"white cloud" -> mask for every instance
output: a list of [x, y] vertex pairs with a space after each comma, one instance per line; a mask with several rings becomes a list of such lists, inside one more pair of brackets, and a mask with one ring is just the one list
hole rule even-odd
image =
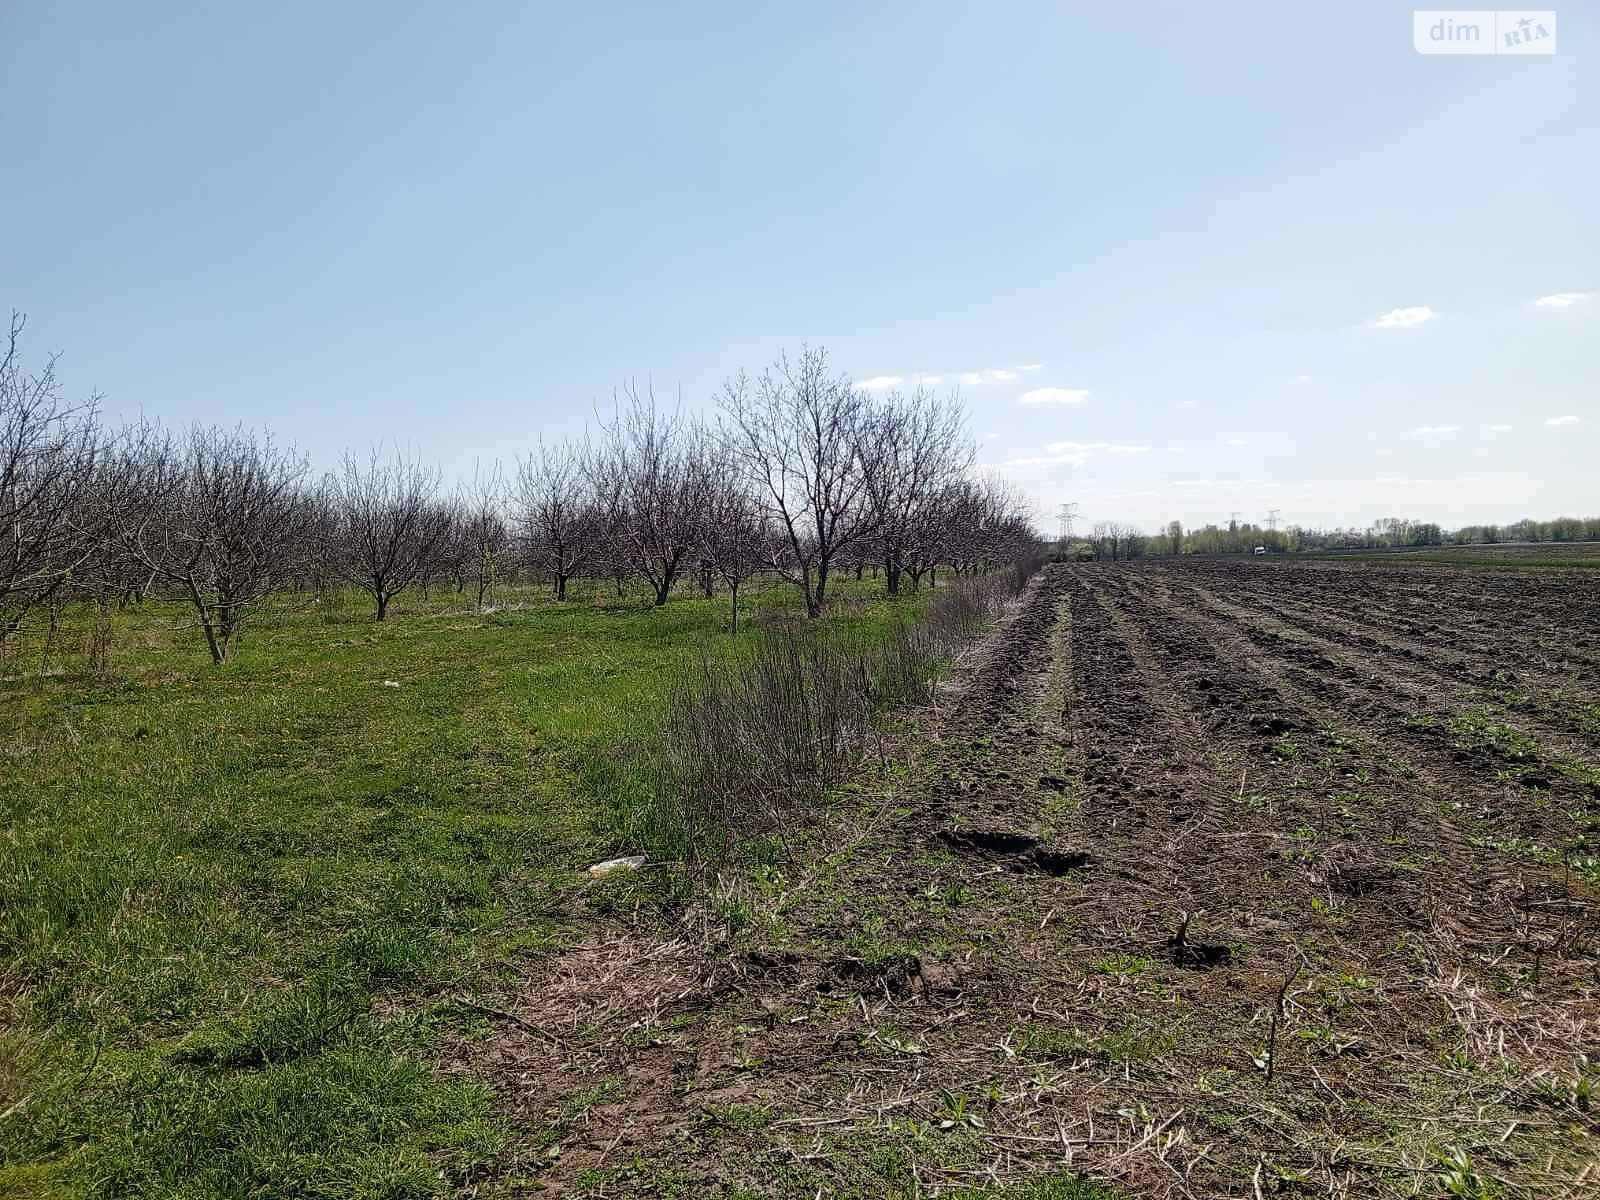
[[1231, 480], [1191, 479], [1173, 481], [1171, 486], [1204, 490], [1215, 490], [1235, 492], [1253, 489], [1262, 490], [1282, 489], [1283, 484], [1259, 479]]
[[1507, 424], [1495, 424], [1486, 427], [1489, 432], [1503, 432], [1510, 431], [1513, 427]]
[[1010, 460], [1003, 465], [1011, 467], [1028, 467], [1058, 465], [1082, 466], [1092, 457], [1098, 454], [1125, 455], [1143, 454], [1150, 450], [1151, 446], [1095, 442], [1060, 441], [1049, 443], [1044, 446], [1045, 455]]
[[1043, 368], [1046, 364], [1039, 362], [1034, 363], [1020, 364], [1015, 369], [1019, 371], [1028, 372], [1036, 371]]
[[965, 372], [960, 375], [960, 382], [964, 384], [973, 385], [981, 384], [985, 381], [982, 372]]
[[1549, 418], [1543, 423], [1547, 426], [1555, 427], [1573, 425], [1580, 423], [1580, 418], [1575, 415], [1564, 415], [1564, 416]]
[[904, 382], [903, 378], [899, 376], [878, 376], [858, 381], [853, 385], [860, 390], [887, 390], [898, 386]]
[[996, 381], [1009, 381], [1014, 380], [1019, 377], [1016, 372], [1002, 369], [994, 369], [989, 372], [992, 379]]
[[942, 382], [943, 377], [939, 375], [922, 375], [918, 377], [920, 383], [931, 385], [935, 385]]
[[1431, 319], [1436, 315], [1429, 305], [1395, 308], [1375, 318], [1374, 324], [1378, 328], [1395, 328], [1406, 327], [1423, 323]]
[[1022, 405], [1044, 405], [1049, 404], [1072, 405], [1084, 402], [1089, 394], [1088, 390], [1056, 387], [1046, 387], [1027, 391], [1020, 397], [1018, 403]]
[[1413, 487], [1476, 484], [1482, 482], [1482, 478], [1477, 476], [1467, 476], [1451, 479], [1441, 479], [1398, 477], [1378, 477], [1373, 481], [1377, 484], [1387, 486]]
[[1147, 452], [1152, 448], [1147, 445], [1118, 444], [1101, 442], [1083, 443], [1065, 441], [1046, 444], [1045, 450], [1050, 453], [1059, 453], [1072, 450], [1102, 451], [1115, 454], [1134, 454]]
[[1462, 428], [1458, 425], [1443, 425], [1439, 426], [1424, 426], [1418, 427], [1413, 430], [1414, 435], [1427, 435], [1450, 434], [1458, 432]]
[[1535, 305], [1540, 307], [1561, 308], [1566, 308], [1589, 298], [1593, 294], [1588, 292], [1564, 292], [1547, 295], [1534, 300]]

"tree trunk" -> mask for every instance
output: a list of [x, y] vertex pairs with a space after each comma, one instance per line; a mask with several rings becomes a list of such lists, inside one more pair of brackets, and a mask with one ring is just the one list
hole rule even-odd
[[887, 593], [892, 596], [898, 596], [900, 592], [900, 585], [902, 568], [900, 563], [896, 560], [891, 559], [886, 562], [884, 571], [887, 582]]
[[829, 571], [829, 563], [820, 561], [817, 568], [815, 588], [811, 602], [808, 608], [808, 617], [819, 617], [822, 613], [825, 603]]
[[381, 621], [385, 620], [390, 597], [381, 591], [377, 594], [376, 601], [376, 620]]

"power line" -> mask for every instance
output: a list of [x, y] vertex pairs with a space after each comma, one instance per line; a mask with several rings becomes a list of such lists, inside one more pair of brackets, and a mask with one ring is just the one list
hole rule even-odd
[[1274, 508], [1269, 511], [1266, 521], [1269, 530], [1276, 531], [1277, 526], [1281, 509]]

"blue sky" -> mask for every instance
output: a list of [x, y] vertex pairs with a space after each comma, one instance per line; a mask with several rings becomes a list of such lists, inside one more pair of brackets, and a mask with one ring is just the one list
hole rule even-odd
[[13, 1], [0, 6], [0, 99], [12, 130], [0, 168], [0, 302], [30, 313], [29, 351], [64, 350], [61, 373], [74, 392], [103, 391], [110, 413], [266, 425], [329, 465], [344, 446], [398, 437], [457, 473], [573, 432], [630, 377], [702, 409], [725, 376], [808, 340], [859, 380], [936, 376], [965, 395], [988, 462], [1015, 478], [1045, 510], [1076, 499], [1085, 519], [1196, 523], [1280, 507], [1287, 522], [1363, 524], [1384, 514], [1459, 521], [1600, 512], [1600, 109], [1595, 6], [1560, 8], [1555, 56], [1419, 56], [1411, 46], [1411, 7], [1387, 3], [711, 5], [130, 5]]

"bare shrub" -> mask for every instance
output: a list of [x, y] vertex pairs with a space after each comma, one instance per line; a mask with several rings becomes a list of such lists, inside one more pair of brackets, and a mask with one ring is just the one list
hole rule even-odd
[[662, 724], [646, 749], [644, 769], [652, 792], [631, 814], [629, 834], [654, 855], [676, 859], [717, 859], [726, 853], [735, 838], [763, 829], [781, 829], [787, 817], [817, 803], [855, 767], [869, 741], [875, 714], [894, 707], [931, 701], [940, 671], [957, 650], [996, 618], [1032, 576], [1021, 569], [958, 580], [935, 595], [919, 620], [896, 615], [881, 635], [847, 634], [829, 624], [789, 619], [764, 625], [749, 647], [731, 660], [694, 659], [673, 679]]

